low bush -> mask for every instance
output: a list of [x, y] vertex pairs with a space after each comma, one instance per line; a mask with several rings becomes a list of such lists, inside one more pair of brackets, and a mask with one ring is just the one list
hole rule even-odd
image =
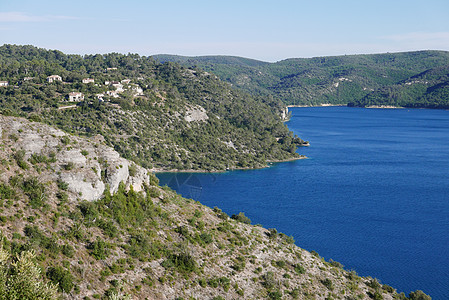
[[50, 267], [47, 271], [46, 275], [54, 284], [58, 284], [59, 290], [63, 292], [69, 293], [72, 289], [74, 287], [73, 278], [73, 277], [69, 271], [59, 266], [55, 266], [57, 267]]
[[274, 273], [270, 271], [269, 271], [262, 275], [261, 277], [263, 286], [267, 289], [270, 290], [274, 288], [278, 285], [278, 283], [275, 278]]
[[420, 290], [416, 290], [418, 291], [411, 292], [409, 295], [409, 299], [412, 300], [431, 300], [431, 297], [427, 295], [422, 291]]
[[14, 198], [16, 194], [15, 190], [8, 185], [3, 183], [0, 183], [0, 200], [3, 199], [12, 199]]
[[112, 221], [108, 220], [108, 221], [102, 219], [98, 220], [97, 225], [99, 228], [103, 230], [104, 234], [112, 238], [117, 236], [119, 231]]
[[90, 243], [87, 247], [90, 251], [91, 255], [98, 260], [101, 260], [106, 258], [109, 254], [109, 245], [104, 241], [98, 238], [97, 239], [96, 241]]
[[321, 280], [321, 283], [325, 286], [330, 290], [333, 290], [334, 289], [332, 280], [331, 280], [327, 278], [323, 280]]
[[190, 273], [196, 271], [197, 267], [196, 261], [194, 259], [190, 254], [184, 253], [181, 253], [177, 254], [173, 254], [169, 255], [167, 259], [161, 264], [165, 268], [175, 268], [178, 272], [183, 273]]
[[61, 248], [61, 252], [66, 256], [70, 258], [74, 256], [75, 251], [73, 247], [74, 246], [68, 245], [63, 245]]
[[42, 207], [46, 201], [47, 198], [45, 193], [45, 189], [44, 184], [40, 183], [38, 179], [34, 177], [31, 177], [23, 181], [22, 185], [22, 189], [27, 196], [29, 197], [31, 206], [34, 209]]
[[231, 217], [231, 218], [236, 220], [242, 223], [249, 224], [251, 224], [251, 220], [246, 216], [245, 216], [243, 212], [241, 212], [237, 215], [233, 214]]
[[301, 265], [299, 263], [295, 265], [294, 264], [294, 269], [297, 274], [304, 274], [305, 272], [305, 268]]
[[226, 220], [230, 217], [227, 214], [220, 209], [216, 207], [214, 207], [213, 210], [217, 215], [220, 219], [225, 220]]

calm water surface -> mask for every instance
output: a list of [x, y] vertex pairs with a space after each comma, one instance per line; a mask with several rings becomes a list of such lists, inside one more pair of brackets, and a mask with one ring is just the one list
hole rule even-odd
[[219, 174], [158, 174], [162, 185], [167, 184], [187, 198], [193, 198], [210, 207], [217, 206], [230, 215], [242, 211], [255, 223], [292, 235], [300, 247], [316, 251], [327, 260], [331, 258], [342, 263], [346, 269], [353, 269], [363, 276], [373, 276], [407, 294], [412, 290], [421, 289], [436, 299], [449, 299], [449, 111], [439, 110], [391, 110], [338, 107], [318, 108], [292, 108], [293, 117], [287, 124], [292, 131], [311, 143], [311, 147], [298, 149], [299, 153], [306, 155], [310, 159], [276, 164], [263, 170], [236, 171]]

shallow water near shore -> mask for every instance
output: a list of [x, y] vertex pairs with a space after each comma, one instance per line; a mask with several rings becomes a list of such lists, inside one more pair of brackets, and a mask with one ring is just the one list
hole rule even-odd
[[271, 168], [211, 174], [197, 173], [157, 173], [162, 185], [168, 185], [186, 197], [195, 199], [210, 207], [217, 206], [230, 215], [243, 211], [252, 221], [294, 237], [297, 245], [310, 251], [314, 250], [327, 260], [332, 259], [340, 262], [348, 269], [354, 269], [360, 275], [374, 277], [406, 294], [413, 290], [421, 289], [435, 299], [447, 299], [449, 295], [449, 110], [370, 109], [339, 107], [315, 107], [311, 108], [291, 108], [293, 118], [286, 124], [294, 133], [311, 143], [310, 147], [299, 148], [298, 152], [310, 158], [303, 160], [272, 164]]

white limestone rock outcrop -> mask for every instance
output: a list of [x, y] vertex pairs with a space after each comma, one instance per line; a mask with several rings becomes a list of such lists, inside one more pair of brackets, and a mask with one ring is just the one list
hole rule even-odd
[[188, 122], [201, 121], [205, 121], [209, 119], [205, 109], [201, 106], [198, 105], [193, 107], [188, 107], [185, 114], [184, 119]]
[[2, 139], [6, 138], [13, 139], [15, 151], [23, 151], [25, 160], [38, 156], [46, 157], [48, 168], [52, 168], [51, 179], [58, 180], [67, 184], [70, 200], [77, 200], [84, 199], [90, 201], [99, 199], [103, 194], [106, 187], [114, 194], [122, 181], [128, 189], [132, 185], [135, 191], [142, 191], [145, 184], [149, 185], [150, 176], [149, 171], [123, 158], [114, 150], [104, 144], [103, 137], [99, 136], [88, 139], [70, 135], [52, 127], [44, 124], [32, 122], [19, 118], [0, 116], [0, 131]]

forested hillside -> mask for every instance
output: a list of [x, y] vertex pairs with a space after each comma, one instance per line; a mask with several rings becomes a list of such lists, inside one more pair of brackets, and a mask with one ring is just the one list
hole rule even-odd
[[422, 92], [404, 91], [397, 92], [399, 85], [412, 82], [414, 77], [418, 77], [423, 73], [442, 72], [449, 64], [449, 52], [439, 51], [420, 51], [413, 52], [378, 54], [307, 58], [294, 58], [272, 63], [260, 62], [241, 58], [213, 56], [184, 58], [164, 55], [154, 57], [162, 61], [177, 61], [187, 66], [197, 66], [213, 73], [237, 87], [256, 95], [269, 95], [289, 105], [317, 105], [325, 103], [363, 106], [374, 105], [404, 105], [412, 107], [449, 107], [449, 100], [445, 91], [439, 89], [447, 84], [447, 74], [441, 74], [440, 78], [434, 77], [421, 87]]
[[136, 54], [125, 55], [114, 53], [103, 55], [67, 55], [58, 51], [41, 49], [31, 46], [3, 45], [0, 49], [0, 95], [1, 114], [19, 116], [52, 124], [68, 132], [89, 136], [100, 134], [105, 140], [125, 157], [143, 166], [160, 170], [221, 170], [237, 168], [262, 167], [269, 161], [299, 158], [295, 148], [304, 142], [292, 134], [282, 122], [285, 105], [271, 97], [253, 97], [246, 93], [232, 89], [214, 75], [195, 68], [187, 68], [175, 63], [160, 63], [149, 57], [142, 57]]
[[350, 106], [360, 106], [365, 107], [382, 105], [387, 106], [419, 108], [423, 107], [430, 108], [449, 108], [449, 65], [441, 67], [433, 68], [426, 71], [403, 80], [396, 84], [381, 88], [370, 93], [358, 100], [350, 103]]

